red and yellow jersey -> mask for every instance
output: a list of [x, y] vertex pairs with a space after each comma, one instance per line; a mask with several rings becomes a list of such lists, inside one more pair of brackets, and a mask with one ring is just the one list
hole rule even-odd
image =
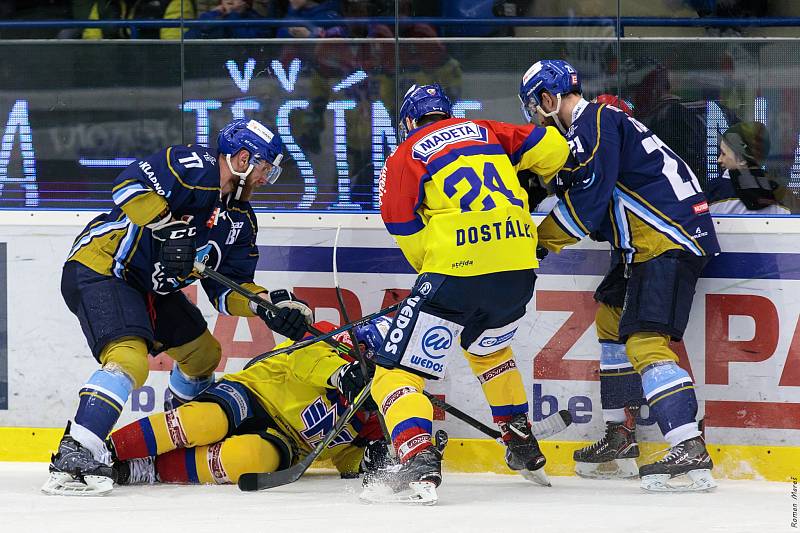
[[[317, 343], [290, 353], [282, 354], [265, 360], [237, 373], [225, 375], [222, 379], [241, 383], [248, 388], [272, 417], [281, 433], [293, 441], [299, 451], [299, 456], [305, 456], [333, 427], [348, 406], [337, 390], [332, 387], [328, 381], [332, 374], [348, 362], [336, 350], [324, 343]], [[359, 412], [321, 455], [321, 460], [330, 459], [340, 472], [357, 472], [364, 448], [352, 445], [353, 441], [360, 437], [368, 439], [381, 438], [381, 431], [374, 413], [368, 420], [364, 413]], [[324, 322], [316, 324], [319, 329], [330, 330], [333, 326]], [[291, 345], [291, 340], [277, 347]]]
[[496, 121], [453, 118], [436, 122], [414, 130], [387, 160], [382, 172], [379, 186], [381, 215], [389, 233], [393, 235], [411, 265], [419, 272], [431, 272], [457, 276], [470, 276], [536, 267], [536, 229], [530, 216], [527, 195], [520, 185], [516, 173], [520, 170], [531, 170], [548, 180], [565, 164], [569, 151], [565, 139], [553, 128], [542, 128], [531, 125], [519, 126]]

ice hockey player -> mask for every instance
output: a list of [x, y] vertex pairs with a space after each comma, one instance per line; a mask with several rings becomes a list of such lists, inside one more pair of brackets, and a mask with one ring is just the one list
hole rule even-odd
[[[650, 490], [705, 490], [713, 487], [712, 464], [696, 421], [697, 403], [691, 378], [677, 363], [678, 358], [669, 346], [670, 339], [680, 340], [685, 330], [698, 277], [709, 258], [720, 252], [705, 198], [691, 169], [646, 127], [617, 108], [588, 102], [582, 98], [579, 72], [563, 60], [545, 60], [534, 63], [523, 76], [519, 93], [526, 119], [555, 124], [566, 137], [573, 157], [558, 176], [567, 188], [556, 206], [538, 228], [540, 244], [555, 252], [590, 235], [597, 240], [608, 241], [618, 253], [612, 255], [612, 266], [595, 294], [601, 304], [596, 319], [598, 335], [603, 342], [601, 370], [602, 405], [608, 423], [606, 437], [596, 445], [580, 451], [575, 458], [589, 463], [633, 456], [633, 409], [626, 409], [627, 402], [638, 399], [641, 385], [649, 407], [671, 449], [660, 461], [639, 468], [643, 488]], [[687, 473], [692, 481], [686, 485], [671, 484], [670, 479]]]
[[104, 443], [132, 390], [143, 385], [148, 375], [148, 354], [164, 351], [176, 362], [170, 376], [168, 404], [173, 406], [192, 398], [213, 383], [213, 373], [220, 359], [220, 346], [208, 330], [202, 314], [179, 289], [199, 279], [191, 273], [196, 255], [214, 268], [281, 307], [280, 315], [252, 308], [247, 300], [210, 280], [202, 281], [210, 300], [221, 313], [243, 316], [260, 316], [273, 331], [294, 339], [303, 337], [311, 320], [310, 308], [292, 299], [287, 290], [268, 291], [252, 282], [259, 253], [255, 243], [256, 219], [248, 201], [254, 189], [280, 177], [283, 145], [280, 138], [256, 120], [238, 120], [226, 126], [218, 136], [218, 156], [202, 146], [172, 145], [127, 167], [116, 179], [112, 194], [115, 206], [111, 212], [97, 217], [77, 236], [63, 268], [61, 291], [68, 308], [77, 316], [92, 353], [101, 366], [79, 391], [79, 405], [50, 464], [51, 475], [42, 490], [54, 494], [102, 493], [112, 488], [112, 473]]
[[487, 399], [507, 446], [506, 461], [511, 468], [547, 484], [542, 468], [546, 461], [530, 428], [526, 392], [510, 344], [532, 296], [536, 275], [536, 231], [529, 213], [527, 196], [516, 178], [516, 170], [529, 169], [550, 179], [564, 163], [569, 150], [556, 129], [513, 125], [494, 121], [453, 118], [451, 102], [438, 84], [411, 87], [404, 97], [400, 112], [400, 137], [404, 139], [383, 167], [379, 186], [381, 213], [386, 227], [419, 275], [408, 297], [403, 303], [376, 356], [377, 368], [371, 392], [385, 419], [401, 465], [370, 478], [361, 498], [435, 503], [441, 478], [441, 447], [434, 446], [431, 437], [433, 409], [423, 393], [424, 378], [439, 379], [444, 375], [448, 357], [452, 357], [460, 346]]
[[[174, 483], [236, 483], [241, 474], [247, 472], [270, 472], [287, 468], [311, 451], [333, 426], [348, 404], [364, 388], [365, 380], [359, 364], [326, 344], [316, 343], [296, 351], [266, 359], [242, 371], [224, 376], [192, 401], [164, 413], [153, 414], [114, 431], [109, 439], [114, 453], [117, 482], [122, 485], [159, 482]], [[344, 477], [357, 476], [362, 469], [369, 471], [386, 458], [387, 449], [373, 401], [368, 403], [323, 453], [321, 459], [330, 459]], [[335, 327], [327, 321], [315, 324], [321, 331], [330, 331]], [[351, 344], [348, 335], [344, 334], [335, 338], [346, 345]]]

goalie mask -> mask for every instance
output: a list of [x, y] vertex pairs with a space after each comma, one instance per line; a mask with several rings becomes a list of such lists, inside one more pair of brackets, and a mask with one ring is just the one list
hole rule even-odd
[[[564, 60], [542, 60], [533, 64], [523, 76], [520, 87], [519, 94], [523, 116], [527, 122], [531, 123], [537, 112], [543, 116], [551, 119], [563, 134], [566, 130], [557, 115], [560, 110], [562, 94], [567, 94], [573, 92], [582, 93], [580, 76], [576, 69]], [[546, 113], [542, 107], [541, 95], [545, 90], [556, 98], [557, 103], [555, 109]]]
[[[225, 126], [219, 133], [217, 143], [219, 154], [225, 154], [225, 159], [231, 173], [240, 178], [233, 194], [234, 200], [239, 200], [245, 188], [247, 178], [256, 166], [263, 161], [273, 165], [267, 175], [267, 182], [272, 184], [277, 181], [282, 171], [280, 166], [283, 156], [283, 143], [280, 136], [256, 120], [241, 119], [232, 122]], [[231, 156], [243, 149], [250, 154], [247, 169], [243, 172], [236, 171], [231, 162]]]

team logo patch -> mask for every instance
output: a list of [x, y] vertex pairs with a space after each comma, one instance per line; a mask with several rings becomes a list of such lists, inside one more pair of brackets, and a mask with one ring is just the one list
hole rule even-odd
[[571, 84], [573, 85], [577, 85], [578, 81], [578, 79], [577, 74], [571, 74]]
[[695, 214], [697, 215], [707, 213], [709, 212], [709, 206], [707, 202], [708, 201], [703, 201], [693, 205], [692, 208]]
[[432, 359], [440, 359], [447, 355], [449, 349], [452, 345], [453, 341], [453, 333], [447, 328], [443, 326], [435, 326], [427, 331], [423, 336], [422, 341], [422, 349], [425, 354]]
[[173, 444], [178, 448], [184, 448], [189, 443], [179, 418], [176, 410], [170, 410], [165, 413], [165, 420], [170, 438]]
[[517, 368], [514, 360], [511, 359], [493, 368], [478, 376], [479, 382], [483, 384], [495, 378], [504, 373], [513, 369]]
[[452, 144], [467, 141], [475, 141], [484, 143], [488, 143], [488, 131], [472, 122], [468, 121], [435, 130], [422, 138], [413, 145], [412, 150], [412, 154], [413, 158], [425, 162], [433, 155], [445, 147]]
[[484, 347], [492, 347], [506, 342], [513, 338], [518, 328], [516, 328], [511, 331], [501, 335], [497, 336], [491, 336], [483, 337], [478, 343], [479, 346]]

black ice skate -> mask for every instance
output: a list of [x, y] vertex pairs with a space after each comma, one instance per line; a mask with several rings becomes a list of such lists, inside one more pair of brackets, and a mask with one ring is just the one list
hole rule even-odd
[[108, 494], [112, 490], [115, 479], [115, 472], [111, 466], [95, 459], [91, 451], [70, 436], [70, 424], [68, 423], [64, 436], [61, 441], [57, 452], [52, 455], [49, 468], [50, 476], [41, 489], [44, 493], [52, 495], [87, 496], [96, 496]]
[[[641, 485], [644, 490], [660, 492], [706, 491], [715, 488], [716, 484], [711, 474], [713, 463], [707, 451], [702, 437], [696, 437], [682, 442], [671, 448], [664, 458], [654, 463], [642, 466], [638, 471], [642, 479]], [[670, 483], [670, 479], [687, 474], [690, 481], [688, 484], [676, 484]]]
[[575, 471], [577, 475], [587, 478], [598, 479], [632, 478], [638, 477], [639, 473], [635, 458], [639, 457], [639, 449], [635, 433], [636, 424], [635, 420], [639, 410], [638, 406], [625, 407], [626, 422], [607, 422], [606, 427], [606, 432], [604, 437], [595, 443], [575, 451], [573, 456], [576, 463]]
[[138, 458], [121, 461], [115, 461], [114, 465], [114, 469], [116, 473], [117, 484], [122, 485], [149, 484], [155, 484], [158, 480], [155, 465], [155, 458], [151, 457]]
[[517, 471], [528, 480], [544, 486], [551, 486], [548, 478], [543, 469], [547, 460], [539, 448], [538, 441], [533, 434], [526, 414], [518, 414], [506, 425], [501, 425], [503, 436], [510, 435], [510, 439], [504, 438], [506, 449], [505, 460], [510, 469]]
[[436, 434], [436, 444], [427, 448], [412, 457], [404, 463], [393, 464], [365, 475], [363, 482], [364, 489], [359, 497], [362, 502], [369, 503], [410, 503], [426, 505], [435, 505], [439, 499], [436, 489], [442, 481], [441, 466], [443, 451], [447, 443], [447, 434], [440, 429]]

